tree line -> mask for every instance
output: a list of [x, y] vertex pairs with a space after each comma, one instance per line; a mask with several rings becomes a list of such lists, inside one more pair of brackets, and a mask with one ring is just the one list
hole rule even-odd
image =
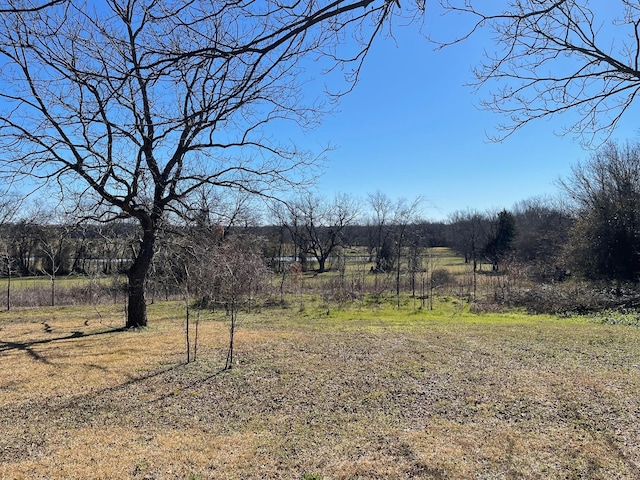
[[[422, 218], [421, 200], [392, 199], [379, 190], [360, 200], [344, 193], [330, 198], [309, 192], [269, 204], [262, 217], [272, 219], [268, 224], [261, 224], [250, 196], [242, 196], [227, 204], [225, 213], [202, 207], [192, 222], [166, 222], [159, 237], [146, 286], [167, 296], [183, 291], [188, 278], [203, 277], [193, 285], [211, 284], [201, 279], [214, 276], [218, 291], [229, 281], [218, 278], [221, 262], [218, 252], [232, 253], [257, 268], [258, 263], [274, 274], [290, 272], [292, 264], [297, 264], [301, 271], [312, 270], [319, 274], [344, 268], [345, 256], [357, 254], [359, 262], [368, 266], [367, 274], [389, 276], [391, 288], [399, 297], [401, 287], [418, 272], [424, 271], [428, 248], [447, 247], [463, 256], [475, 281], [475, 275], [510, 275], [515, 271], [524, 272], [530, 282], [555, 283], [577, 279], [614, 285], [618, 293], [624, 285], [636, 286], [640, 276], [640, 144], [609, 142], [586, 160], [575, 165], [570, 175], [558, 183], [564, 196], [553, 199], [536, 198], [521, 201], [508, 210], [482, 212], [471, 209], [452, 213], [446, 221], [429, 221]], [[102, 223], [90, 222], [55, 222], [41, 210], [32, 210], [31, 217], [17, 215], [14, 199], [2, 205], [3, 221], [0, 225], [0, 244], [2, 248], [2, 274], [6, 277], [42, 275], [51, 278], [72, 274], [90, 276], [126, 275], [134, 263], [138, 231], [131, 221]], [[199, 295], [202, 303], [213, 296], [209, 293]], [[210, 205], [215, 198], [203, 199], [202, 205]]]

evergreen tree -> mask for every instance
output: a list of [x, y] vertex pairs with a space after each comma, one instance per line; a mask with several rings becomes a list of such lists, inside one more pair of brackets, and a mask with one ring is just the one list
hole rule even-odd
[[490, 237], [484, 249], [486, 257], [491, 261], [493, 270], [498, 271], [500, 262], [509, 254], [513, 251], [514, 240], [516, 231], [515, 226], [515, 218], [513, 214], [505, 210], [498, 212], [495, 230]]

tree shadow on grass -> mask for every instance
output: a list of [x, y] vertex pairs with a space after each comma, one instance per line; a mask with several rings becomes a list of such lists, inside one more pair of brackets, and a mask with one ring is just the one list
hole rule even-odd
[[51, 362], [33, 349], [34, 346], [73, 339], [90, 337], [95, 336], [125, 331], [127, 328], [122, 327], [91, 333], [86, 333], [79, 331], [72, 331], [69, 335], [58, 337], [39, 340], [35, 340], [30, 342], [14, 342], [0, 341], [0, 353], [13, 350], [26, 352], [32, 359], [51, 366]]
[[[60, 402], [53, 402], [45, 406], [48, 413], [52, 413], [71, 408], [77, 415], [82, 409], [84, 404], [88, 412], [96, 409], [90, 406], [100, 397], [117, 398], [119, 393], [126, 392], [128, 388], [137, 384], [143, 384], [156, 378], [169, 375], [180, 368], [185, 368], [188, 364], [180, 362], [170, 366], [157, 369], [151, 371], [128, 375], [122, 382], [79, 395], [73, 395], [72, 399], [67, 399]], [[27, 342], [13, 342], [0, 340], [0, 353], [14, 351], [24, 352], [35, 360], [44, 364], [55, 366], [52, 362], [36, 351], [35, 347], [41, 345], [126, 331], [131, 331], [124, 327], [90, 333], [86, 333], [79, 331], [74, 331], [66, 335]], [[173, 382], [168, 378], [159, 384], [169, 388], [163, 391], [156, 391], [156, 395], [145, 401], [149, 403], [161, 403], [165, 400], [179, 396], [179, 391], [187, 391], [207, 382], [228, 371], [222, 368], [202, 373], [195, 378], [184, 381]], [[90, 368], [104, 368], [97, 365], [89, 365]]]
[[[149, 396], [143, 402], [147, 405], [162, 405], [165, 401], [178, 398], [183, 394], [229, 371], [222, 368], [214, 371], [208, 372], [188, 382], [173, 382], [170, 374], [188, 365], [182, 362], [136, 375], [132, 375], [118, 383], [74, 396], [59, 403], [47, 404], [46, 409], [49, 414], [58, 414], [62, 411], [72, 411], [76, 419], [81, 422], [83, 418], [87, 423], [98, 412], [108, 411], [110, 407], [105, 407], [105, 399], [107, 404], [116, 405], [113, 409], [121, 409], [130, 410], [125, 406], [127, 399], [131, 399], [129, 388], [159, 380], [157, 384], [150, 383], [147, 392]], [[143, 404], [136, 404], [134, 408], [140, 408]]]

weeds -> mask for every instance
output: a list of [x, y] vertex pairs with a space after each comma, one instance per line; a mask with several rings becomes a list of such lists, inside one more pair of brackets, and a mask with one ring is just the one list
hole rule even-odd
[[636, 311], [630, 311], [622, 309], [623, 310], [608, 310], [590, 315], [588, 318], [592, 321], [598, 323], [611, 325], [640, 326], [640, 313]]

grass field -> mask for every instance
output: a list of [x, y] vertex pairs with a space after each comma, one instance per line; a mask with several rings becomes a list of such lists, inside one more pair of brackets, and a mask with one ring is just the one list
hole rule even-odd
[[184, 326], [180, 303], [150, 305], [150, 327], [139, 331], [113, 331], [123, 323], [118, 307], [17, 309], [0, 316], [0, 478], [103, 479], [126, 478], [155, 479], [412, 479], [634, 479], [640, 477], [640, 336], [638, 327], [605, 325], [585, 320], [511, 314], [477, 316], [465, 312], [455, 301], [437, 303], [434, 312], [397, 311], [385, 305], [330, 311], [308, 301], [304, 310], [274, 308], [241, 315], [234, 369], [220, 372], [226, 356], [227, 327], [223, 315], [201, 314], [198, 361], [185, 365]]

